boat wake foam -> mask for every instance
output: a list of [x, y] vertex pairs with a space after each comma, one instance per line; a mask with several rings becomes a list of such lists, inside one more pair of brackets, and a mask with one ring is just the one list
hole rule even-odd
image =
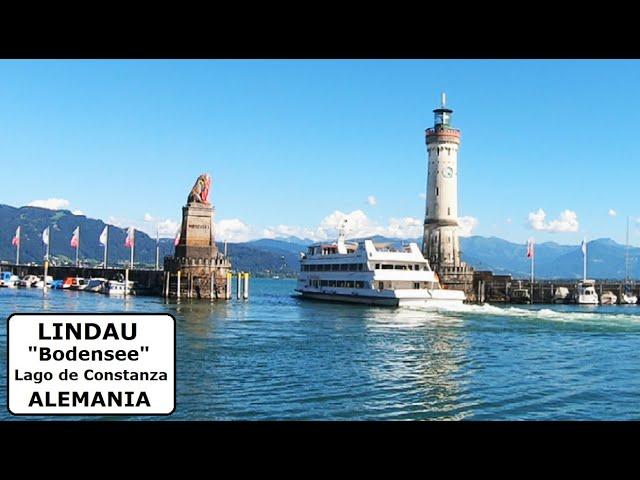
[[441, 314], [445, 316], [489, 316], [516, 317], [534, 319], [550, 320], [564, 322], [587, 321], [636, 322], [640, 323], [640, 308], [637, 313], [626, 312], [588, 311], [562, 310], [555, 310], [550, 308], [530, 309], [514, 307], [500, 307], [488, 304], [476, 305], [465, 304], [461, 305], [430, 307], [407, 306], [402, 308], [417, 311], [421, 311]]

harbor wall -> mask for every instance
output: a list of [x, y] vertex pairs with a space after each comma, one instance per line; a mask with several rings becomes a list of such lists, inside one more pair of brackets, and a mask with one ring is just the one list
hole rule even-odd
[[[67, 266], [48, 266], [48, 275], [52, 276], [55, 280], [63, 280], [68, 277], [99, 278], [104, 278], [108, 280], [116, 280], [121, 276], [125, 276], [125, 269], [121, 268], [98, 268]], [[128, 272], [128, 279], [135, 282], [139, 285], [152, 289], [154, 293], [161, 294], [164, 274], [163, 270], [137, 269], [133, 269]], [[28, 275], [44, 275], [44, 266], [40, 265], [23, 265], [1, 264], [0, 269], [3, 271], [9, 271], [21, 277]]]
[[[524, 289], [531, 292], [531, 279], [515, 279], [508, 275], [494, 275], [490, 272], [474, 271], [473, 291], [470, 300], [478, 302], [499, 303], [512, 303], [511, 294], [514, 289]], [[548, 304], [553, 302], [554, 294], [559, 287], [564, 287], [568, 289], [571, 298], [580, 279], [566, 279], [538, 280], [534, 279], [532, 303]], [[617, 279], [601, 279], [595, 280], [595, 290], [599, 297], [605, 292], [610, 291], [620, 298], [624, 290], [624, 281]], [[633, 294], [639, 295], [640, 287], [635, 281], [630, 284]]]

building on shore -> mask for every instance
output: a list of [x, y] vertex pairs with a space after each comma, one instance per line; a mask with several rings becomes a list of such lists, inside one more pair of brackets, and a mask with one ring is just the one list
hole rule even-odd
[[460, 143], [460, 130], [451, 127], [452, 110], [446, 107], [446, 98], [443, 92], [441, 107], [434, 110], [434, 125], [425, 131], [428, 158], [427, 193], [422, 250], [425, 257], [438, 275], [442, 284], [447, 288], [464, 290], [468, 297], [473, 296], [473, 268], [462, 261], [459, 243], [458, 200], [457, 190], [458, 176], [458, 150]]
[[209, 174], [202, 174], [198, 178], [187, 199], [187, 203], [182, 210], [182, 223], [178, 241], [175, 246], [174, 256], [166, 256], [164, 260], [164, 271], [163, 296], [181, 298], [231, 299], [231, 264], [229, 258], [219, 251], [215, 243], [215, 236], [213, 226], [214, 206], [208, 201], [211, 187], [211, 178]]

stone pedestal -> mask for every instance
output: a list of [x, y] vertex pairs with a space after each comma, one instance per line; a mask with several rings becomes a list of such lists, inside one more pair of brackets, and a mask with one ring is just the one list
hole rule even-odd
[[231, 270], [231, 264], [228, 258], [219, 252], [215, 244], [213, 225], [214, 208], [211, 204], [195, 203], [188, 203], [183, 209], [183, 214], [179, 244], [175, 246], [174, 256], [166, 256], [164, 262], [165, 277], [164, 291], [165, 296], [181, 298], [201, 298], [226, 299], [231, 296], [226, 293], [231, 286], [227, 275]]

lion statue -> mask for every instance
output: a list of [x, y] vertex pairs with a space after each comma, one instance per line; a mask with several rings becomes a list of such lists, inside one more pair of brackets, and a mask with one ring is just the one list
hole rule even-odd
[[199, 175], [188, 197], [187, 203], [198, 203], [209, 204], [208, 197], [210, 192], [212, 179], [210, 175], [206, 173]]

